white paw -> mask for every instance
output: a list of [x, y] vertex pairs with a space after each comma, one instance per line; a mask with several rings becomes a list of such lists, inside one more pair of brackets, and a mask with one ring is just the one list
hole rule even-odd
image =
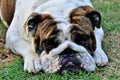
[[85, 70], [89, 72], [94, 71], [95, 71], [96, 67], [95, 62], [92, 56], [88, 53], [86, 53], [82, 54], [84, 53], [80, 54], [79, 58], [81, 62], [81, 67]]
[[98, 67], [99, 66], [103, 66], [107, 65], [108, 61], [108, 58], [104, 51], [101, 49], [97, 50], [94, 52], [94, 59]]
[[36, 55], [28, 55], [24, 57], [24, 70], [27, 71], [31, 73], [35, 73], [39, 72], [42, 68], [41, 64], [40, 57], [39, 57]]
[[59, 70], [61, 66], [59, 64], [59, 60], [58, 62], [59, 57], [58, 56], [50, 57], [47, 55], [41, 58], [41, 62], [43, 67], [43, 70], [48, 73], [53, 73]]

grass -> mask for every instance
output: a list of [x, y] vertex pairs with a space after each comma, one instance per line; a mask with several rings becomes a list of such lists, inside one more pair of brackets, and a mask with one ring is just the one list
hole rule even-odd
[[[103, 47], [109, 58], [109, 62], [107, 66], [106, 67], [98, 68], [97, 69], [95, 72], [91, 73], [80, 71], [80, 73], [78, 74], [67, 74], [61, 75], [53, 73], [53, 74], [44, 73], [32, 74], [23, 71], [23, 59], [22, 61], [21, 57], [17, 56], [13, 57], [15, 58], [14, 61], [11, 62], [6, 64], [0, 64], [3, 67], [0, 67], [0, 80], [120, 80], [120, 60], [119, 62], [120, 56], [120, 22], [120, 0], [92, 0], [93, 4], [97, 10], [101, 12], [102, 18], [102, 25], [104, 29], [105, 33], [105, 35], [103, 43]], [[5, 34], [5, 30], [1, 22], [0, 23], [0, 35], [1, 35]]]
[[0, 36], [4, 36], [6, 31], [5, 27], [4, 26], [0, 20]]
[[5, 65], [7, 64], [4, 65], [6, 68], [0, 71], [0, 76], [1, 76], [0, 80], [101, 80], [101, 78], [94, 73], [92, 73], [80, 72], [80, 73], [76, 75], [77, 74], [74, 74], [70, 73], [72, 74], [67, 74], [61, 75], [53, 73], [51, 74], [45, 73], [31, 74], [23, 71], [23, 61], [20, 60], [22, 59], [18, 59], [16, 60], [10, 65]]

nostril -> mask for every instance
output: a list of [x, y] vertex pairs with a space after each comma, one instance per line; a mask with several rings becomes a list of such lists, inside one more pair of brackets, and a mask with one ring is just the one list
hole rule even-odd
[[75, 64], [72, 63], [74, 62], [68, 62], [66, 65], [66, 67], [71, 67], [75, 65]]

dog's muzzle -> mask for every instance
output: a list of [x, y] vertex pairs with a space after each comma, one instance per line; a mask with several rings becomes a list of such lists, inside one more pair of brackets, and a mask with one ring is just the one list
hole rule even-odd
[[87, 51], [83, 46], [79, 45], [77, 45], [77, 44], [70, 41], [65, 41], [56, 48], [52, 49], [49, 53], [50, 56], [52, 55], [52, 57], [49, 57], [49, 56], [44, 58], [43, 56], [42, 61], [42, 62], [44, 70], [47, 72], [49, 71], [51, 74], [51, 72], [66, 73], [72, 72], [77, 73], [82, 69], [81, 65], [83, 54], [84, 56], [89, 53]]
[[81, 63], [79, 59], [78, 57], [77, 59], [78, 55], [76, 54], [77, 52], [69, 48], [65, 49], [59, 56], [59, 61], [60, 59], [59, 64], [62, 65], [59, 71], [57, 72], [62, 73], [64, 73], [69, 72], [67, 73], [71, 72], [78, 73], [80, 71], [81, 67], [80, 68]]

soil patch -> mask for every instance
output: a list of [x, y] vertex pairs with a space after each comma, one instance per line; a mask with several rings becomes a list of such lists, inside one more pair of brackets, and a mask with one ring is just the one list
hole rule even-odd
[[2, 67], [2, 64], [9, 64], [14, 61], [15, 57], [13, 53], [9, 50], [5, 48], [5, 37], [4, 36], [0, 36], [0, 67]]

